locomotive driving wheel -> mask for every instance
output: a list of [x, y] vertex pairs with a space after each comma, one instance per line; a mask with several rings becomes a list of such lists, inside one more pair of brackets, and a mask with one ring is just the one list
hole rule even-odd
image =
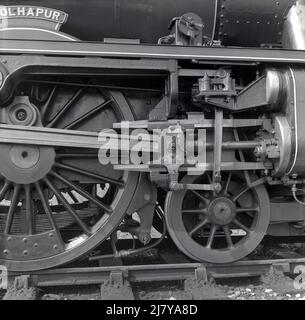
[[[194, 260], [215, 263], [230, 263], [242, 259], [252, 252], [259, 244], [266, 233], [269, 223], [270, 215], [269, 200], [267, 192], [263, 185], [253, 187], [249, 187], [243, 174], [235, 173], [228, 173], [222, 184], [222, 190], [220, 193], [188, 190], [170, 192], [167, 197], [165, 211], [168, 232], [178, 248], [185, 254]], [[186, 176], [181, 183], [211, 183], [211, 176], [207, 173], [203, 176], [199, 177], [191, 176]], [[255, 176], [250, 176], [253, 181]]]
[[[111, 165], [101, 165], [98, 160], [98, 150], [89, 148], [36, 146], [13, 144], [0, 144], [0, 264], [13, 271], [28, 271], [54, 267], [74, 260], [86, 254], [110, 236], [122, 220], [135, 191], [138, 175], [134, 173], [115, 171]], [[76, 130], [86, 132], [100, 132], [103, 128], [112, 128], [112, 123], [133, 119], [132, 112], [122, 93], [117, 91], [107, 91], [92, 87], [88, 87], [83, 83], [76, 86], [61, 79], [60, 84], [40, 84], [36, 81], [32, 83], [20, 84], [16, 91], [14, 100], [6, 110], [9, 125], [20, 125], [44, 127], [50, 130], [58, 128], [68, 130]]]

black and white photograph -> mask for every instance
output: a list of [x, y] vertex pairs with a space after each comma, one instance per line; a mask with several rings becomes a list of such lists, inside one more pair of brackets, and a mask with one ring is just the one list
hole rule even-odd
[[0, 300], [25, 300], [99, 300], [101, 319], [183, 316], [187, 320], [204, 315], [209, 302], [221, 309], [221, 305], [242, 300], [261, 301], [305, 300], [305, 0], [0, 0]]

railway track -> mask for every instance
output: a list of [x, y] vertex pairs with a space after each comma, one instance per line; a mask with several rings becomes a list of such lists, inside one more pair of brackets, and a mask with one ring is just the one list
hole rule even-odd
[[[254, 279], [258, 277], [264, 282], [267, 278], [268, 285], [283, 293], [295, 293], [303, 291], [294, 287], [294, 283], [297, 267], [303, 266], [305, 271], [305, 258], [300, 258], [298, 254], [293, 254], [287, 250], [277, 251], [277, 258], [261, 260], [254, 256], [249, 260], [245, 260], [229, 264], [211, 264], [190, 262], [187, 258], [176, 251], [168, 240], [162, 247], [149, 251], [137, 256], [123, 259], [103, 259], [92, 262], [88, 261], [81, 262], [81, 266], [76, 264], [69, 266], [47, 270], [23, 273], [10, 272], [8, 276], [10, 285], [8, 292], [13, 288], [13, 296], [8, 298], [13, 298], [17, 290], [25, 291], [38, 289], [47, 290], [58, 288], [64, 288], [68, 291], [79, 285], [79, 293], [86, 287], [93, 285], [100, 288], [100, 298], [104, 300], [133, 300], [138, 296], [134, 292], [134, 287], [144, 287], [148, 285], [165, 283], [169, 287], [179, 282], [183, 289], [188, 294], [183, 296], [192, 299], [227, 299], [227, 294], [219, 283], [229, 280], [238, 279]], [[292, 257], [283, 259], [282, 256], [288, 255]], [[127, 245], [128, 240], [121, 241]]]

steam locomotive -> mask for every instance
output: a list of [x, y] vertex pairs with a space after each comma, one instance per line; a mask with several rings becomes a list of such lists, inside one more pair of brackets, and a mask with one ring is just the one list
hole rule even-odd
[[[305, 1], [283, 0], [163, 0], [43, 1], [25, 0], [20, 4], [10, 1], [0, 1], [0, 262], [12, 271], [31, 271], [63, 265], [84, 257], [93, 257], [106, 242], [111, 242], [114, 257], [125, 257], [156, 246], [167, 237], [191, 260], [214, 263], [230, 263], [245, 258], [255, 250], [266, 237], [303, 242], [305, 233], [305, 96]], [[118, 232], [130, 233], [139, 247], [121, 250], [118, 246]]]

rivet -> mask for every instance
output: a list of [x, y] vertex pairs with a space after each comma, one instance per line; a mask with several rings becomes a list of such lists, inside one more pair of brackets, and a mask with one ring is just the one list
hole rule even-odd
[[23, 252], [23, 255], [27, 255], [28, 253], [27, 249], [26, 251], [25, 249]]
[[36, 243], [35, 242], [34, 247], [38, 247], [38, 243]]
[[23, 241], [25, 244], [27, 242], [27, 238], [23, 238], [22, 242]]
[[51, 237], [53, 237], [53, 233], [49, 233], [49, 237], [53, 238]]
[[59, 246], [55, 245], [53, 247], [55, 250], [59, 248], [57, 247]]
[[7, 240], [9, 242], [13, 239], [10, 237], [8, 237]]
[[3, 252], [3, 253], [7, 255], [9, 252], [9, 251], [5, 249]]

